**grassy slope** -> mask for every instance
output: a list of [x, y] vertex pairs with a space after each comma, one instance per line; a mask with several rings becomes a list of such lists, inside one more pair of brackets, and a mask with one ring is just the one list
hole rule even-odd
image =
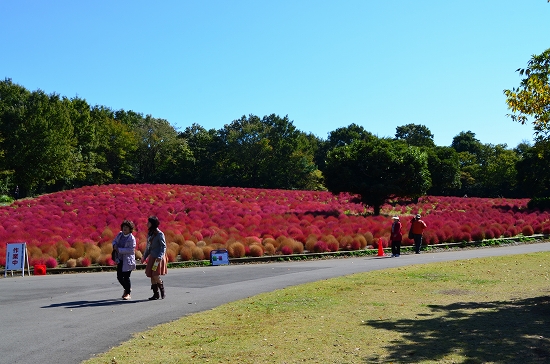
[[358, 274], [292, 287], [234, 302], [203, 313], [195, 314], [135, 335], [133, 339], [86, 363], [392, 363], [533, 363], [550, 361], [550, 289], [549, 272], [550, 252], [525, 255], [478, 259], [412, 266]]

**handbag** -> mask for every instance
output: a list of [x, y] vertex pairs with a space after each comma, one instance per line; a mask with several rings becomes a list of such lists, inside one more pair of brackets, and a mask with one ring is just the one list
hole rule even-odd
[[118, 252], [117, 250], [113, 250], [111, 254], [111, 258], [113, 261], [119, 263], [117, 262], [118, 258]]
[[408, 238], [412, 240], [413, 238], [414, 240], [414, 235], [412, 229], [412, 223], [408, 233]]

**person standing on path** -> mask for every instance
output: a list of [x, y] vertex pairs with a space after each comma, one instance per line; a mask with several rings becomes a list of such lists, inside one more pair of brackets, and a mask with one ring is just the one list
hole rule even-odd
[[391, 217], [393, 221], [391, 229], [391, 233], [390, 237], [391, 243], [392, 257], [399, 257], [400, 255], [400, 250], [402, 239], [402, 225], [400, 221], [398, 216]]
[[[146, 249], [143, 255], [142, 261], [147, 261], [146, 266], [145, 273], [151, 280], [151, 288], [153, 291], [153, 296], [148, 299], [150, 300], [158, 300], [159, 298], [165, 299], [165, 292], [164, 283], [159, 276], [167, 274], [166, 242], [164, 233], [159, 228], [160, 222], [156, 216], [149, 216], [147, 225], [148, 227], [147, 244]], [[159, 296], [159, 289], [160, 291], [160, 298]]]
[[114, 252], [113, 257], [117, 265], [117, 279], [124, 289], [122, 299], [127, 300], [131, 299], [130, 292], [131, 294], [131, 284], [130, 277], [131, 273], [136, 267], [135, 254], [136, 240], [132, 233], [134, 229], [134, 225], [132, 221], [128, 220], [124, 220], [121, 225], [121, 230], [112, 242]]
[[427, 226], [423, 220], [421, 220], [421, 216], [420, 214], [416, 214], [416, 215], [411, 221], [411, 231], [413, 235], [413, 238], [415, 246], [414, 246], [416, 254], [420, 254], [420, 252], [422, 244], [422, 235]]

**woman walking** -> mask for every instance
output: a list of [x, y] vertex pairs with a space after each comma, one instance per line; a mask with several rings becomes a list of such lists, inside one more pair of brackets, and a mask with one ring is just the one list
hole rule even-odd
[[147, 225], [148, 226], [147, 245], [143, 256], [142, 261], [147, 261], [145, 272], [147, 276], [151, 278], [151, 288], [153, 291], [153, 296], [148, 299], [150, 300], [157, 300], [160, 298], [165, 299], [165, 292], [164, 283], [159, 276], [167, 274], [166, 242], [164, 233], [159, 228], [160, 222], [156, 216], [149, 216]]
[[136, 267], [135, 254], [136, 240], [132, 233], [134, 229], [134, 225], [132, 221], [128, 220], [124, 220], [121, 225], [121, 230], [112, 242], [113, 248], [113, 257], [117, 265], [117, 279], [124, 289], [122, 299], [127, 300], [131, 299], [130, 292], [131, 294], [131, 284], [130, 277], [131, 273]]

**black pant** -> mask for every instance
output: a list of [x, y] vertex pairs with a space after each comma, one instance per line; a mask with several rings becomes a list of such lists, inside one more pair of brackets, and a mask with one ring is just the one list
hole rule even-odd
[[413, 235], [415, 247], [415, 253], [419, 254], [421, 249], [422, 243], [422, 234], [415, 234]]
[[401, 241], [392, 241], [391, 244], [392, 255], [400, 255], [400, 253]]
[[131, 283], [130, 279], [131, 271], [124, 272], [122, 271], [123, 265], [121, 261], [117, 266], [117, 279], [124, 289], [126, 294], [130, 294], [131, 287]]

